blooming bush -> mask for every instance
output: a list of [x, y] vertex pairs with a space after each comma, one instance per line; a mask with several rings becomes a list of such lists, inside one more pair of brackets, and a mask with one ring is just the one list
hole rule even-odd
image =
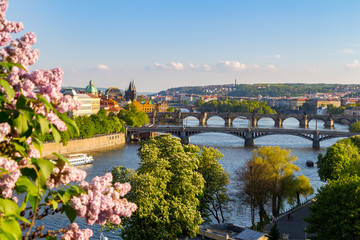
[[[85, 218], [89, 225], [96, 223], [102, 225], [106, 223], [121, 224], [121, 217], [129, 217], [136, 209], [136, 205], [127, 201], [123, 196], [130, 190], [130, 185], [118, 183], [111, 187], [112, 175], [108, 174], [102, 177], [97, 177], [90, 183], [84, 182], [86, 175], [84, 171], [71, 167], [67, 159], [57, 154], [58, 160], [52, 161], [42, 158], [41, 153], [42, 137], [50, 132], [58, 143], [61, 139], [60, 132], [68, 130], [72, 134], [79, 131], [74, 121], [61, 113], [79, 108], [79, 102], [75, 101], [69, 96], [64, 96], [60, 91], [63, 73], [62, 69], [40, 70], [29, 72], [29, 66], [34, 64], [39, 56], [39, 51], [30, 49], [36, 42], [36, 35], [32, 33], [27, 33], [19, 39], [12, 39], [12, 34], [23, 31], [23, 24], [11, 22], [5, 19], [5, 13], [8, 6], [8, 0], [0, 0], [0, 64], [0, 239], [28, 239], [39, 238], [56, 239], [56, 233], [62, 233], [62, 239], [88, 239], [93, 235], [90, 229], [80, 230], [75, 222], [66, 229], [61, 229], [57, 232], [52, 231], [42, 234], [43, 226], [32, 229], [37, 219], [41, 219], [52, 213], [64, 212], [72, 224], [77, 216]], [[25, 197], [18, 204], [18, 198], [14, 194], [14, 190]], [[79, 187], [68, 183], [82, 181]]]

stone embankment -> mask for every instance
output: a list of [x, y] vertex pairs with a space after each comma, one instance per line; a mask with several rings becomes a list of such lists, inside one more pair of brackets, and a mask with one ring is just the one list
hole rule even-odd
[[122, 145], [126, 143], [125, 134], [123, 133], [113, 133], [115, 134], [97, 135], [92, 138], [84, 139], [78, 139], [70, 140], [65, 147], [62, 143], [48, 142], [43, 144], [42, 153], [43, 157], [50, 157], [54, 152], [58, 153], [62, 155], [66, 154], [84, 152], [96, 150], [100, 150], [104, 148], [113, 147], [117, 145]]

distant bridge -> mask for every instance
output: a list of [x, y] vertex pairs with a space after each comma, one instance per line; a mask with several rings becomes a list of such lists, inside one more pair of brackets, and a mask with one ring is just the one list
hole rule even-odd
[[296, 136], [304, 138], [313, 142], [313, 148], [320, 148], [320, 142], [326, 140], [333, 138], [346, 137], [350, 137], [358, 134], [356, 133], [335, 131], [321, 130], [299, 129], [263, 128], [240, 128], [218, 127], [192, 127], [174, 126], [166, 127], [155, 126], [151, 127], [131, 127], [127, 128], [127, 139], [130, 140], [135, 138], [142, 133], [158, 132], [159, 133], [169, 133], [180, 138], [183, 144], [190, 144], [190, 137], [198, 134], [210, 132], [215, 132], [224, 133], [236, 136], [245, 140], [244, 146], [254, 146], [254, 139], [265, 136], [279, 134], [284, 134]]
[[334, 127], [334, 122], [338, 122], [347, 125], [349, 125], [359, 120], [359, 116], [335, 115], [327, 115], [305, 114], [269, 114], [237, 113], [229, 112], [225, 113], [209, 112], [182, 112], [180, 111], [171, 113], [165, 112], [154, 112], [147, 114], [152, 124], [158, 124], [161, 122], [170, 122], [176, 125], [183, 125], [184, 120], [189, 117], [194, 117], [199, 120], [199, 126], [206, 126], [208, 120], [212, 117], [216, 116], [221, 118], [225, 121], [225, 126], [232, 126], [235, 118], [245, 119], [249, 121], [249, 126], [254, 127], [258, 127], [258, 121], [263, 118], [269, 118], [273, 119], [275, 128], [276, 127], [282, 128], [284, 121], [289, 118], [293, 118], [298, 120], [300, 128], [308, 128], [310, 121], [314, 119], [321, 120], [324, 122], [324, 126], [330, 129]]

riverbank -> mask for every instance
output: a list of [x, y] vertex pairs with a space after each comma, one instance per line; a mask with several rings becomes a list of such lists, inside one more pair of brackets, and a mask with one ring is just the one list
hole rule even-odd
[[75, 153], [92, 151], [116, 146], [119, 145], [123, 145], [126, 143], [125, 134], [123, 133], [112, 133], [114, 134], [97, 135], [92, 138], [84, 139], [79, 139], [69, 140], [68, 144], [65, 147], [62, 143], [48, 142], [43, 144], [42, 153], [43, 157], [50, 157], [55, 152], [61, 154], [61, 155]]

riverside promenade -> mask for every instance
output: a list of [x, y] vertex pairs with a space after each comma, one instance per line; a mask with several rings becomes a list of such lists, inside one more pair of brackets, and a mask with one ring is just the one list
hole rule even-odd
[[[305, 218], [309, 217], [309, 208], [308, 208], [312, 203], [312, 201], [309, 202], [297, 208], [282, 215], [276, 219], [279, 231], [281, 236], [286, 236], [282, 239], [297, 240], [302, 240], [306, 239], [310, 236], [304, 232], [304, 230], [307, 226], [307, 222], [304, 221], [304, 217]], [[268, 233], [269, 232], [272, 225], [270, 224], [269, 224], [266, 229]], [[288, 237], [287, 239], [286, 237], [287, 235]]]

